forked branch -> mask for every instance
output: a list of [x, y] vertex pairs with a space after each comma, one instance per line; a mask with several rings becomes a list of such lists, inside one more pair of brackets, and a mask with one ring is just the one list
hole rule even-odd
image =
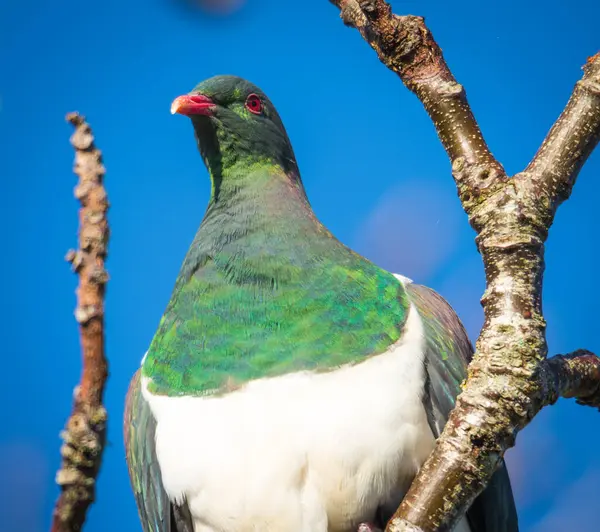
[[454, 79], [433, 36], [420, 17], [394, 15], [385, 0], [330, 0], [341, 9], [341, 17], [346, 24], [357, 28], [385, 65], [398, 74], [406, 86], [418, 96], [432, 120], [451, 161], [453, 174], [462, 204], [477, 235], [477, 244], [484, 263], [487, 285], [482, 301], [485, 319], [466, 383], [432, 454], [422, 467], [387, 530], [392, 531], [450, 531], [490, 480], [505, 451], [513, 445], [517, 433], [527, 425], [543, 406], [554, 403], [558, 397], [577, 397], [582, 404], [598, 406], [600, 363], [596, 356], [585, 351], [546, 360], [547, 348], [541, 302], [544, 264], [544, 245], [557, 208], [570, 194], [579, 171], [598, 142], [600, 134], [600, 53], [589, 59], [566, 107], [528, 168], [510, 180], [488, 148], [468, 104], [463, 88]]
[[103, 183], [104, 170], [101, 153], [94, 145], [94, 139], [90, 127], [80, 115], [71, 112], [66, 118], [76, 129], [70, 140], [75, 150], [75, 173], [80, 177], [74, 193], [81, 204], [79, 215], [79, 250], [70, 250], [66, 257], [79, 277], [75, 317], [79, 325], [83, 364], [80, 384], [75, 388], [73, 410], [61, 435], [64, 441], [61, 451], [62, 463], [56, 479], [62, 490], [54, 510], [51, 532], [75, 532], [81, 530], [88, 507], [93, 502], [95, 493], [95, 480], [99, 470], [105, 443], [107, 415], [102, 403], [104, 387], [108, 374], [108, 369], [104, 349], [104, 303], [105, 285], [109, 277], [104, 268], [109, 232], [106, 216], [108, 203]]

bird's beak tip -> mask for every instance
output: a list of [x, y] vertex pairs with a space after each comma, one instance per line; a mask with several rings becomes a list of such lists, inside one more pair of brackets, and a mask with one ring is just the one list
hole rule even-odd
[[186, 116], [197, 115], [201, 115], [210, 116], [217, 105], [212, 100], [204, 95], [195, 94], [193, 95], [185, 95], [177, 97], [172, 103], [170, 110], [171, 114], [181, 114]]
[[170, 108], [170, 112], [173, 116], [173, 114], [177, 114], [181, 108], [181, 97], [177, 97], [172, 103]]

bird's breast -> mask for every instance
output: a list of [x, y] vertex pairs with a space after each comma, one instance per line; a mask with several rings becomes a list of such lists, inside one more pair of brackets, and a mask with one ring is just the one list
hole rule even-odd
[[157, 419], [157, 452], [166, 491], [173, 500], [187, 497], [194, 518], [215, 530], [243, 532], [247, 530], [310, 531], [349, 531], [362, 520], [371, 519], [378, 506], [400, 498], [412, 477], [431, 450], [433, 441], [421, 399], [424, 387], [423, 346], [423, 327], [418, 313], [412, 306], [400, 341], [384, 353], [326, 373], [299, 372], [277, 377], [251, 381], [239, 390], [219, 397], [178, 397], [154, 396], [145, 389], [144, 393]]

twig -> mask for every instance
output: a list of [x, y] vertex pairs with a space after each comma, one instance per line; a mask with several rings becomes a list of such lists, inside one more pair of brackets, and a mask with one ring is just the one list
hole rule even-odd
[[109, 232], [106, 216], [108, 203], [103, 183], [104, 170], [101, 153], [95, 146], [91, 129], [82, 116], [71, 112], [66, 118], [76, 129], [70, 141], [75, 150], [75, 162], [74, 171], [80, 180], [73, 193], [82, 205], [79, 214], [79, 249], [69, 251], [66, 257], [79, 277], [77, 293], [78, 304], [74, 314], [79, 325], [83, 363], [83, 368], [80, 384], [75, 388], [73, 410], [61, 435], [64, 441], [61, 451], [62, 463], [55, 479], [62, 489], [54, 510], [51, 532], [75, 532], [82, 529], [88, 507], [93, 502], [95, 494], [95, 480], [100, 467], [105, 442], [107, 415], [102, 402], [105, 383], [108, 376], [108, 369], [104, 351], [104, 303], [105, 285], [109, 277], [104, 268]]
[[388, 525], [387, 532], [409, 530], [411, 524], [427, 532], [451, 530], [489, 480], [506, 450], [514, 444], [516, 433], [527, 425], [542, 407], [555, 401], [558, 396], [577, 396], [582, 404], [598, 405], [598, 358], [589, 354], [545, 360], [547, 349], [541, 303], [544, 262], [544, 245], [558, 205], [569, 197], [578, 172], [597, 143], [600, 135], [600, 54], [590, 58], [568, 104], [532, 162], [525, 171], [509, 179], [488, 149], [466, 100], [463, 89], [455, 81], [423, 19], [418, 17], [392, 15], [390, 5], [382, 0], [330, 0], [341, 9], [343, 22], [356, 28], [377, 53], [381, 61], [400, 76], [405, 85], [419, 97], [433, 121], [450, 159], [461, 202], [477, 235], [477, 244], [484, 263], [487, 285], [482, 301], [485, 319], [465, 386], [432, 454], [421, 468], [393, 519]]
[[579, 350], [567, 355], [558, 355], [541, 362], [539, 374], [543, 384], [547, 389], [546, 398], [548, 404], [553, 404], [559, 397], [568, 398], [575, 398], [579, 404], [594, 407], [600, 409], [600, 358], [587, 350]]
[[565, 108], [553, 126], [533, 159], [526, 169], [514, 177], [521, 187], [531, 190], [531, 194], [537, 199], [537, 204], [543, 207], [541, 213], [545, 222], [551, 224], [552, 219], [547, 220], [548, 216], [553, 217], [559, 205], [569, 198], [579, 172], [585, 162], [600, 140], [600, 53], [588, 59], [583, 68], [584, 72], [583, 78], [577, 82], [572, 95]]

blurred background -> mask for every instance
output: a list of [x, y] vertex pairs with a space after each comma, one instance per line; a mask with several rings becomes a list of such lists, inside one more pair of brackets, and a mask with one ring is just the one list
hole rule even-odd
[[[58, 491], [53, 479], [59, 464], [59, 433], [71, 408], [72, 390], [80, 375], [79, 339], [73, 314], [76, 279], [63, 259], [66, 250], [76, 246], [77, 204], [71, 193], [75, 182], [66, 113], [77, 109], [89, 119], [106, 160], [111, 230], [106, 332], [111, 374], [105, 398], [110, 417], [108, 445], [98, 484], [97, 501], [88, 515], [87, 532], [141, 530], [127, 476], [121, 432], [123, 401], [128, 381], [149, 344], [168, 299], [183, 258], [202, 217], [209, 192], [209, 181], [197, 151], [189, 121], [169, 114], [171, 100], [214, 74], [238, 74], [260, 85], [277, 106], [293, 142], [309, 197], [318, 216], [341, 240], [380, 265], [433, 287], [450, 301], [464, 321], [474, 341], [483, 320], [479, 300], [484, 288], [484, 276], [471, 231], [457, 199], [448, 160], [422, 107], [353, 30], [344, 27], [328, 0], [128, 0], [81, 1], [0, 0], [0, 159], [1, 295], [0, 528], [5, 532], [46, 531]], [[395, 12], [425, 15], [458, 80], [466, 86], [471, 104], [492, 149], [511, 174], [525, 167], [581, 76], [580, 66], [600, 48], [597, 27], [600, 5], [596, 0], [566, 2], [557, 0], [432, 2], [394, 1]], [[538, 416], [507, 455], [524, 532], [598, 531], [600, 518], [599, 414], [562, 400]], [[600, 180], [600, 153], [598, 149], [582, 172], [571, 201], [562, 206], [548, 243], [544, 301], [551, 354], [583, 347], [600, 352], [597, 330], [599, 286], [597, 277]]]

